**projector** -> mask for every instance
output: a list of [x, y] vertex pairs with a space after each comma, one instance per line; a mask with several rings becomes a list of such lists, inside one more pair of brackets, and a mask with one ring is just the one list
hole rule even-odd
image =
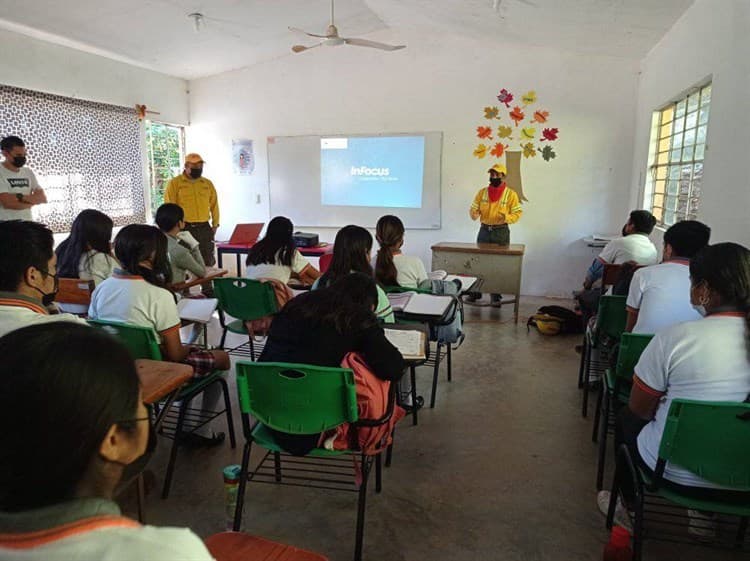
[[318, 246], [319, 242], [319, 238], [318, 234], [299, 232], [295, 232], [293, 235], [293, 240], [296, 247], [305, 247], [305, 248]]

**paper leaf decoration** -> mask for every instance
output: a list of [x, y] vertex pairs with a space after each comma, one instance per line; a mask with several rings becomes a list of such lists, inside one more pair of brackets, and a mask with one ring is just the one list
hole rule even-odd
[[497, 96], [498, 101], [504, 104], [506, 108], [510, 108], [510, 104], [514, 98], [514, 96], [504, 88], [502, 88]]
[[526, 127], [521, 130], [521, 133], [520, 138], [523, 140], [533, 140], [535, 136], [537, 130], [533, 127]]
[[537, 96], [535, 90], [531, 90], [522, 95], [521, 100], [524, 106], [530, 105], [536, 102], [537, 100]]
[[486, 120], [487, 119], [493, 119], [497, 118], [499, 111], [498, 107], [490, 106], [484, 108], [484, 112]]
[[532, 121], [535, 122], [542, 124], [546, 122], [548, 119], [549, 115], [549, 111], [543, 110], [538, 110], [533, 113], [535, 114], [534, 115]]
[[514, 121], [516, 127], [519, 123], [525, 118], [525, 114], [520, 107], [516, 106], [509, 114], [510, 119]]
[[536, 156], [537, 152], [533, 144], [533, 143], [530, 142], [523, 145], [522, 144], [523, 151], [523, 155], [525, 158], [534, 157]]
[[502, 157], [505, 150], [505, 146], [501, 143], [496, 143], [490, 152], [491, 156], [498, 158]]
[[556, 156], [555, 152], [551, 145], [545, 145], [541, 152], [542, 156], [542, 158], [546, 161], [548, 161], [555, 158]]
[[497, 130], [497, 134], [499, 138], [508, 138], [512, 136], [513, 130], [510, 126], [500, 125]]
[[480, 126], [476, 128], [477, 132], [477, 137], [481, 139], [492, 139], [492, 128], [490, 127], [484, 126]]
[[488, 148], [484, 143], [478, 145], [475, 149], [473, 153], [474, 156], [480, 159], [484, 158], [486, 156]]
[[549, 141], [553, 141], [557, 139], [558, 137], [558, 129], [556, 128], [545, 128], [542, 132], [543, 139]]

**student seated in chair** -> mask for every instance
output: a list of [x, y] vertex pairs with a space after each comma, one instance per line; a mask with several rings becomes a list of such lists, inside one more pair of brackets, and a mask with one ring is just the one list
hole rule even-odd
[[429, 279], [424, 264], [419, 257], [404, 255], [401, 250], [404, 242], [405, 229], [403, 223], [397, 216], [385, 215], [378, 220], [376, 227], [376, 238], [380, 246], [376, 256], [375, 269], [375, 275], [378, 282], [384, 286], [399, 286], [409, 288], [418, 288]]
[[[339, 230], [336, 236], [334, 244], [333, 257], [326, 273], [318, 279], [314, 285], [313, 289], [326, 287], [354, 272], [362, 273], [370, 277], [375, 276], [370, 262], [373, 240], [372, 235], [364, 228], [354, 225], [348, 225]], [[381, 287], [376, 285], [378, 298], [375, 313], [377, 318], [386, 323], [395, 323], [395, 318], [389, 300]]]
[[292, 277], [297, 279], [304, 285], [312, 285], [320, 276], [320, 272], [307, 261], [296, 248], [293, 238], [293, 224], [288, 218], [281, 216], [276, 216], [269, 223], [264, 237], [255, 243], [249, 251], [246, 263], [246, 277], [257, 280], [270, 278], [278, 280], [286, 285]]
[[103, 213], [94, 209], [85, 209], [78, 214], [71, 227], [70, 235], [57, 247], [56, 252], [58, 259], [58, 275], [63, 278], [79, 278], [83, 280], [93, 280], [96, 285], [111, 276], [118, 264], [111, 251], [111, 240], [113, 228], [113, 222], [111, 218]]
[[112, 496], [126, 469], [156, 445], [147, 410], [143, 404], [135, 364], [126, 348], [105, 332], [69, 323], [57, 323], [24, 327], [0, 338], [0, 349], [4, 362], [0, 375], [0, 422], [13, 429], [5, 432], [0, 452], [0, 556], [5, 561], [33, 561], [71, 559], [82, 561], [148, 559], [152, 558], [209, 561], [213, 559], [198, 536], [186, 528], [144, 526], [122, 515]]
[[[147, 225], [133, 224], [123, 228], [115, 237], [115, 254], [121, 265], [114, 275], [100, 284], [93, 293], [89, 310], [89, 318], [124, 323], [153, 328], [161, 345], [163, 360], [186, 363], [193, 366], [196, 378], [219, 370], [229, 370], [231, 360], [226, 352], [218, 350], [209, 350], [182, 344], [180, 337], [181, 322], [174, 296], [166, 287], [172, 277], [167, 254], [167, 238], [158, 228]], [[208, 429], [204, 426], [188, 437], [189, 443], [210, 445], [222, 442], [225, 434], [212, 435], [204, 434]], [[220, 397], [221, 389], [219, 384], [212, 384], [203, 394], [203, 409], [212, 410]]]
[[637, 270], [633, 275], [627, 299], [627, 311], [628, 315], [626, 332], [653, 334], [665, 327], [688, 321], [692, 321], [702, 318], [690, 303], [689, 294], [690, 280], [689, 267], [690, 259], [709, 242], [711, 228], [700, 222], [691, 219], [674, 224], [664, 233], [664, 246], [662, 263]]
[[[275, 317], [270, 329], [264, 349], [258, 361], [298, 363], [322, 366], [340, 366], [345, 355], [350, 352], [360, 353], [374, 374], [384, 380], [398, 381], [403, 374], [405, 366], [402, 355], [387, 339], [374, 313], [378, 299], [375, 281], [370, 276], [360, 273], [352, 273], [342, 277], [325, 289], [307, 292], [292, 299]], [[320, 435], [294, 435], [273, 431], [279, 445], [292, 454], [304, 455], [317, 446]]]
[[[616, 436], [617, 446], [623, 443], [629, 447], [632, 457], [645, 470], [654, 471], [657, 462], [659, 448], [671, 402], [677, 398], [710, 401], [743, 402], [750, 392], [750, 250], [736, 243], [720, 243], [703, 248], [690, 262], [690, 302], [704, 318], [668, 327], [656, 333], [636, 364], [629, 404], [618, 415]], [[724, 498], [731, 497], [748, 504], [750, 493], [723, 489], [683, 468], [667, 464], [664, 475], [667, 482], [682, 491], [709, 500], [718, 493]], [[715, 521], [691, 510], [691, 533], [704, 536], [715, 529]], [[599, 507], [605, 511], [609, 503], [609, 491], [601, 491], [598, 498]], [[631, 491], [628, 474], [621, 483], [628, 495]], [[620, 504], [616, 516], [622, 519], [626, 516]]]
[[54, 242], [53, 235], [50, 229], [39, 223], [28, 221], [10, 220], [0, 222], [0, 335], [36, 323], [58, 322], [62, 321], [85, 324], [85, 320], [68, 313], [50, 314], [47, 308], [54, 300], [58, 285], [56, 265], [57, 258], [53, 250]]
[[155, 217], [155, 221], [157, 225], [167, 238], [167, 248], [172, 274], [172, 284], [186, 281], [188, 271], [196, 277], [200, 278], [206, 276], [206, 266], [200, 251], [200, 244], [189, 232], [185, 231], [184, 211], [179, 205], [172, 203], [165, 203], [158, 208]]

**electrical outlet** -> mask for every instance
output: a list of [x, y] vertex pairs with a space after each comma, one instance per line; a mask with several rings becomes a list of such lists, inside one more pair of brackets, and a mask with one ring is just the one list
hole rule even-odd
[[261, 196], [260, 194], [256, 194], [256, 204], [261, 204]]

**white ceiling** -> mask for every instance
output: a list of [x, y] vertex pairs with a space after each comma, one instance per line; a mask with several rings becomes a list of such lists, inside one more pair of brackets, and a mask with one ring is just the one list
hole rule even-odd
[[[299, 27], [322, 34], [328, 24], [329, 0], [127, 0], [0, 0], [0, 29], [8, 29], [189, 79], [215, 74], [284, 56], [315, 56], [311, 54], [293, 55], [289, 47], [295, 43], [311, 44], [315, 41], [289, 32], [287, 26]], [[499, 0], [339, 0], [336, 4], [336, 22], [343, 37], [362, 37], [391, 28], [389, 32], [377, 34], [379, 39], [399, 43], [399, 29], [406, 35], [409, 29], [428, 30], [432, 32], [487, 37], [500, 41], [519, 42], [581, 53], [609, 55], [640, 59], [647, 53], [694, 0]], [[206, 16], [205, 27], [196, 34], [187, 13], [200, 12]]]

